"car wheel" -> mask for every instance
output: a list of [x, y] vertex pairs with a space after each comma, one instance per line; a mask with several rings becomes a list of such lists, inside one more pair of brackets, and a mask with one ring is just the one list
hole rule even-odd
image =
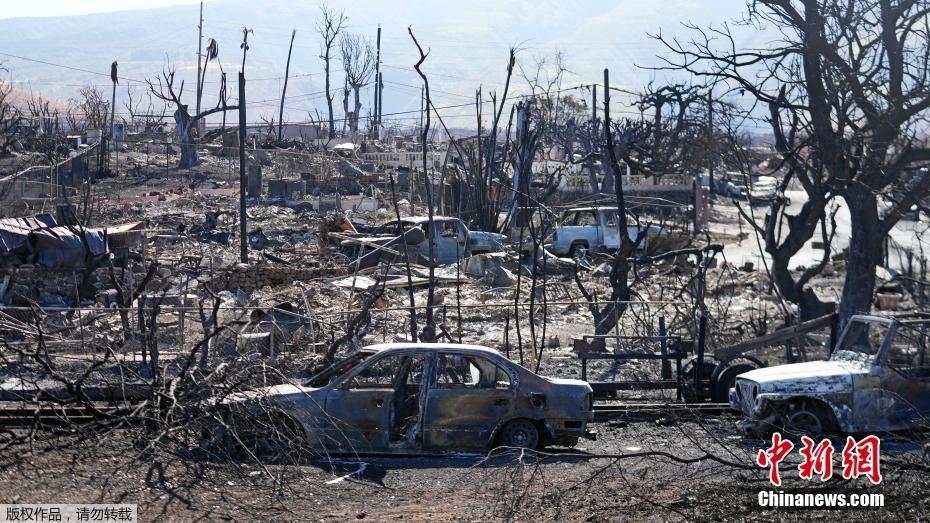
[[729, 400], [729, 391], [735, 384], [736, 377], [741, 374], [758, 368], [754, 365], [742, 363], [730, 366], [720, 373], [716, 381], [713, 385], [712, 396], [712, 401], [720, 403], [727, 403]]
[[819, 405], [802, 404], [787, 413], [784, 418], [783, 428], [787, 434], [799, 436], [821, 436], [833, 431], [833, 424], [831, 418], [826, 412], [824, 408]]
[[[705, 391], [701, 390], [695, 390], [694, 383], [694, 379], [698, 364], [697, 359], [692, 359], [683, 366], [683, 397], [686, 402], [690, 403], [703, 401], [707, 399], [707, 395]], [[716, 367], [716, 363], [707, 356], [705, 360], [700, 364], [702, 383], [708, 383]]]
[[539, 444], [539, 432], [535, 424], [529, 420], [523, 419], [509, 421], [501, 430], [499, 440], [502, 446], [531, 449], [537, 448]]
[[580, 256], [582, 252], [588, 248], [583, 244], [573, 244], [570, 248], [568, 253], [570, 258], [575, 258]]

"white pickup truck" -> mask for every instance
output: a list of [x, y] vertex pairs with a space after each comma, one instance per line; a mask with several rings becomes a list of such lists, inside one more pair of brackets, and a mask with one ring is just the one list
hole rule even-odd
[[[618, 210], [614, 207], [580, 207], [565, 210], [551, 237], [551, 242], [546, 249], [558, 256], [566, 256], [574, 257], [580, 254], [582, 250], [603, 251], [610, 251], [618, 249], [620, 245], [620, 234], [618, 228]], [[633, 217], [628, 215], [627, 235], [635, 241], [641, 232], [646, 233], [646, 239], [640, 244], [639, 249], [646, 249], [649, 238], [665, 234], [665, 230], [658, 226], [638, 226]]]

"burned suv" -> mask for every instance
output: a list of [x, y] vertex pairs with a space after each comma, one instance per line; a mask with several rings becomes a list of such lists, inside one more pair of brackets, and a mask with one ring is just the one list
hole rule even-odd
[[280, 385], [233, 395], [218, 405], [224, 412], [224, 428], [236, 431], [234, 438], [256, 448], [285, 445], [343, 453], [412, 453], [486, 449], [498, 445], [533, 449], [548, 444], [574, 445], [579, 437], [593, 437], [586, 424], [593, 418], [592, 389], [585, 381], [541, 377], [507, 359], [495, 350], [475, 345], [407, 343], [367, 346], [332, 365], [302, 385]]
[[790, 364], [752, 370], [738, 376], [734, 387], [730, 391], [730, 405], [745, 416], [739, 427], [751, 433], [766, 434], [779, 429], [796, 434], [814, 434], [838, 431], [856, 433], [903, 430], [927, 425], [927, 417], [930, 413], [930, 366], [927, 361], [927, 337], [930, 319], [906, 320], [859, 315], [853, 316], [845, 328], [829, 360]]

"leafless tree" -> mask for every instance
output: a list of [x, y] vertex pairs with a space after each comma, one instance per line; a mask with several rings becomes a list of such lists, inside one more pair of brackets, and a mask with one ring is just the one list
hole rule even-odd
[[78, 98], [69, 99], [69, 108], [66, 116], [70, 128], [79, 131], [90, 129], [98, 129], [103, 130], [108, 128], [108, 124], [110, 109], [110, 103], [103, 92], [95, 87], [85, 87], [80, 90]]
[[[454, 151], [455, 155], [454, 165], [462, 170], [458, 200], [458, 214], [463, 220], [473, 223], [476, 229], [487, 231], [498, 231], [501, 226], [499, 215], [503, 201], [504, 188], [510, 187], [504, 167], [509, 160], [506, 151], [498, 148], [501, 118], [506, 104], [516, 59], [516, 50], [512, 47], [509, 53], [506, 78], [502, 95], [498, 98], [497, 93], [491, 93], [492, 115], [492, 124], [490, 134], [485, 134], [482, 122], [484, 101], [481, 88], [476, 90], [475, 99], [477, 134], [466, 139], [454, 139], [434, 105], [429, 103], [450, 140], [450, 151]], [[511, 106], [511, 115], [504, 133], [505, 143], [509, 146], [510, 128], [514, 111]]]
[[21, 111], [14, 106], [12, 102], [12, 84], [6, 81], [0, 80], [0, 154], [7, 155], [14, 144], [21, 138], [22, 134], [24, 121]]
[[52, 135], [57, 134], [60, 130], [60, 115], [58, 109], [53, 109], [49, 100], [41, 96], [33, 93], [26, 101], [26, 109], [30, 119], [34, 121], [38, 130], [44, 135]]
[[347, 18], [343, 12], [330, 9], [324, 2], [320, 7], [321, 19], [317, 23], [316, 28], [323, 41], [321, 45], [320, 57], [323, 61], [325, 74], [325, 93], [327, 101], [329, 122], [329, 135], [331, 139], [335, 134], [335, 125], [333, 109], [333, 102], [334, 96], [331, 91], [330, 85], [331, 73], [331, 56], [332, 50], [338, 36], [347, 23]]
[[182, 80], [179, 86], [175, 86], [175, 69], [169, 62], [160, 76], [153, 80], [147, 80], [148, 87], [153, 96], [174, 106], [175, 110], [173, 114], [177, 127], [177, 132], [180, 143], [181, 153], [180, 168], [189, 168], [199, 163], [196, 146], [192, 132], [196, 127], [198, 121], [212, 114], [238, 109], [238, 105], [228, 105], [226, 98], [226, 86], [222, 81], [217, 104], [214, 108], [202, 111], [192, 115], [188, 110], [188, 105], [182, 102], [184, 84]]
[[163, 100], [158, 100], [162, 103], [158, 107], [150, 90], [146, 90], [143, 95], [137, 93], [135, 87], [129, 85], [127, 88], [127, 97], [124, 103], [129, 116], [130, 123], [136, 126], [141, 126], [144, 132], [150, 132], [158, 128], [164, 121], [167, 115], [167, 103]]
[[375, 61], [374, 50], [370, 42], [363, 36], [356, 34], [344, 33], [340, 41], [340, 51], [347, 84], [352, 90], [354, 97], [354, 110], [353, 115], [350, 119], [350, 129], [353, 134], [357, 134], [361, 107], [360, 90], [368, 81], [375, 69]]
[[[421, 69], [421, 66], [429, 54], [429, 49], [425, 53], [411, 30], [408, 26], [408, 32], [418, 50], [419, 60], [414, 64], [414, 68], [422, 80], [424, 88], [424, 105], [427, 109], [424, 124], [421, 135], [422, 161], [422, 167], [428, 215], [428, 253], [430, 260], [434, 259], [434, 252], [436, 240], [436, 228], [434, 224], [433, 183], [429, 173], [427, 162], [428, 154], [428, 139], [430, 127], [430, 96], [428, 79]], [[436, 329], [434, 321], [435, 283], [434, 265], [432, 262], [429, 267], [429, 281], [426, 311], [426, 324], [421, 340], [429, 342], [434, 341], [436, 334]], [[370, 44], [365, 44], [368, 49], [364, 53], [371, 59], [371, 51]], [[360, 105], [358, 95], [358, 90], [355, 90], [356, 110]], [[352, 47], [358, 47], [360, 44], [352, 44]], [[347, 78], [349, 68], [347, 65]]]
[[[532, 110], [527, 112], [530, 117], [528, 125], [532, 126], [540, 143], [533, 150], [534, 158], [538, 150], [542, 166], [538, 173], [543, 179], [536, 181], [541, 190], [536, 191], [535, 198], [543, 203], [557, 191], [575, 148], [577, 123], [584, 117], [584, 105], [573, 98], [562, 94], [562, 82], [565, 75], [571, 73], [566, 64], [564, 53], [557, 51], [553, 56], [533, 59], [533, 70], [521, 62], [517, 62], [522, 75], [531, 89]], [[558, 167], [551, 167], [552, 163]]]
[[657, 87], [650, 83], [641, 94], [635, 94], [634, 105], [640, 113], [640, 118], [627, 118], [616, 124], [624, 133], [634, 135], [635, 139], [627, 141], [631, 146], [625, 150], [622, 159], [634, 172], [650, 175], [659, 175], [672, 172], [693, 171], [706, 165], [705, 156], [706, 143], [703, 139], [707, 126], [703, 117], [705, 90], [702, 86], [683, 84], [670, 84]]
[[284, 104], [287, 88], [290, 64], [293, 47], [293, 43], [296, 36], [296, 29], [293, 29], [291, 35], [289, 49], [286, 66], [279, 111], [279, 116], [277, 138], [279, 140], [283, 140]]
[[[788, 220], [787, 239], [781, 244], [787, 254], [811, 237], [826, 218], [827, 201], [839, 195], [850, 209], [852, 232], [846, 278], [839, 310], [843, 323], [854, 313], [870, 311], [874, 291], [876, 266], [881, 263], [882, 241], [904, 213], [930, 190], [930, 177], [907, 176], [914, 163], [930, 160], [930, 149], [923, 139], [930, 103], [930, 3], [926, 0], [879, 0], [864, 2], [833, 0], [760, 0], [749, 3], [746, 23], [775, 28], [781, 35], [780, 44], [766, 49], [738, 49], [727, 26], [706, 30], [694, 27], [695, 37], [687, 44], [656, 36], [672, 52], [666, 66], [711, 78], [744, 91], [769, 108], [769, 120], [786, 172], [781, 187], [795, 179], [809, 196], [800, 213]], [[773, 267], [780, 290], [787, 295], [797, 283], [783, 277], [787, 265], [773, 258]], [[891, 210], [885, 214], [878, 213], [882, 197], [891, 201]], [[778, 203], [770, 212], [771, 220], [779, 213]]]

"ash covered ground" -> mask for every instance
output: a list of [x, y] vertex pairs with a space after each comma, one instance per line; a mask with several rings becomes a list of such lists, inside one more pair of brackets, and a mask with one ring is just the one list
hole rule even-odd
[[[81, 387], [169, 385], [138, 419], [45, 430], [31, 443], [16, 442], [22, 430], [6, 432], [0, 486], [6, 504], [36, 500], [139, 503], [143, 520], [278, 518], [317, 520], [373, 519], [477, 520], [662, 520], [769, 519], [776, 514], [758, 509], [756, 494], [769, 487], [765, 471], [754, 465], [755, 454], [767, 442], [745, 436], [736, 429], [737, 415], [662, 415], [594, 424], [599, 439], [571, 449], [423, 457], [317, 456], [289, 465], [214, 459], [200, 451], [186, 408], [210, 395], [303, 379], [320, 369], [327, 357], [338, 357], [369, 343], [410, 341], [407, 287], [400, 285], [374, 292], [379, 281], [427, 277], [428, 268], [395, 261], [358, 272], [332, 237], [343, 219], [376, 226], [410, 209], [382, 190], [344, 197], [339, 209], [321, 213], [319, 194], [281, 200], [254, 198], [248, 202], [249, 263], [239, 261], [236, 184], [228, 160], [206, 155], [197, 171], [164, 169], [165, 156], [151, 155], [138, 146], [120, 154], [127, 175], [95, 182], [91, 192], [92, 226], [100, 228], [138, 222], [143, 238], [120, 265], [63, 275], [25, 264], [15, 269], [2, 322], [8, 333], [2, 382], [3, 389], [59, 389], [79, 381]], [[593, 332], [592, 302], [610, 296], [609, 256], [588, 253], [583, 271], [570, 261], [535, 273], [512, 246], [478, 273], [469, 273], [466, 261], [436, 267], [435, 314], [451, 341], [484, 345], [545, 376], [581, 378], [581, 364], [572, 342]], [[612, 334], [634, 337], [658, 335], [661, 316], [667, 333], [691, 343], [699, 336], [696, 312], [702, 306], [707, 314], [706, 353], [776, 330], [786, 306], [774, 292], [735, 204], [722, 199], [713, 206], [706, 234], [669, 247], [727, 245], [711, 264], [700, 266], [686, 255], [642, 265], [633, 271], [636, 301], [625, 310]], [[817, 488], [886, 492], [885, 507], [855, 517], [916, 519], [923, 515], [930, 496], [924, 434], [887, 435], [884, 485], [877, 489], [836, 479]], [[590, 361], [587, 379], [650, 382], [662, 373], [658, 361]], [[835, 298], [843, 284], [844, 255], [840, 251], [810, 285], [823, 298]], [[812, 334], [793, 352], [800, 361], [826, 358], [827, 331]], [[676, 390], [626, 391], [612, 402], [677, 402]], [[917, 297], [888, 280], [896, 311], [914, 310]], [[291, 168], [286, 153], [267, 152], [266, 181]], [[758, 359], [775, 365], [785, 358], [782, 346], [758, 350]], [[308, 156], [304, 169], [332, 169], [338, 158]], [[647, 339], [625, 339], [613, 351], [655, 348]], [[815, 488], [794, 478], [796, 463], [786, 462], [787, 488]], [[427, 302], [428, 286], [416, 284], [412, 295], [419, 306]], [[831, 519], [844, 512], [804, 512], [804, 517]], [[77, 300], [80, 311], [54, 306]]]

